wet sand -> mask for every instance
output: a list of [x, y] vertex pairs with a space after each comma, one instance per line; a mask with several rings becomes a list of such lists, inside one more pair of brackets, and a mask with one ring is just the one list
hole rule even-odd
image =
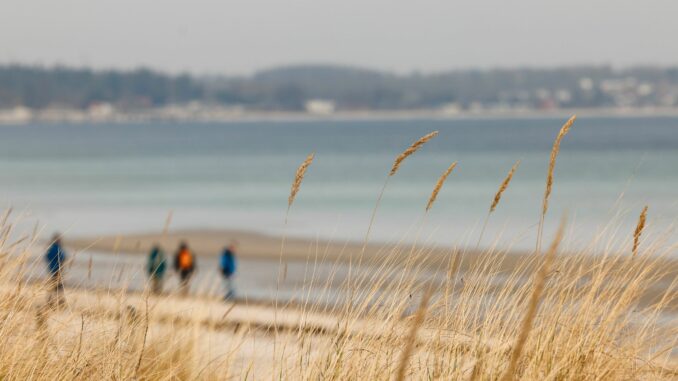
[[[344, 282], [351, 271], [367, 275], [402, 265], [413, 254], [427, 258], [418, 277], [422, 280], [444, 282], [452, 258], [459, 258], [457, 269], [461, 277], [478, 261], [488, 259], [499, 264], [499, 273], [491, 281], [500, 289], [504, 276], [534, 257], [533, 253], [494, 250], [490, 253], [470, 250], [458, 250], [456, 257], [454, 248], [418, 246], [413, 249], [411, 244], [370, 244], [366, 246], [361, 260], [362, 244], [352, 242], [333, 242], [295, 238], [285, 238], [281, 269], [281, 250], [282, 238], [253, 232], [225, 230], [188, 230], [163, 233], [144, 233], [121, 236], [110, 236], [70, 239], [65, 242], [81, 258], [74, 262], [74, 268], [80, 268], [79, 274], [73, 274], [73, 281], [83, 278], [92, 257], [100, 275], [90, 282], [95, 285], [103, 280], [119, 284], [122, 279], [126, 280], [128, 288], [139, 290], [145, 286], [144, 262], [146, 254], [154, 243], [159, 243], [170, 258], [180, 241], [186, 240], [197, 255], [198, 272], [193, 287], [194, 291], [216, 296], [221, 293], [221, 281], [218, 270], [218, 255], [231, 240], [237, 240], [239, 265], [237, 283], [239, 297], [259, 301], [273, 300], [290, 301], [308, 298], [323, 304], [333, 304], [345, 292]], [[678, 260], [670, 258], [659, 259], [660, 268], [666, 270], [666, 275], [650, 287], [642, 299], [643, 305], [657, 300], [678, 275]], [[166, 287], [171, 290], [176, 282], [171, 275]], [[678, 310], [678, 303], [672, 303], [669, 310]], [[285, 273], [282, 280], [278, 281], [281, 270]], [[360, 269], [355, 265], [361, 261]]]
[[[227, 244], [233, 240], [238, 242], [238, 258], [243, 259], [280, 261], [283, 238], [254, 232], [231, 230], [203, 230], [172, 231], [166, 234], [158, 233], [144, 233], [114, 236], [105, 236], [68, 239], [66, 244], [77, 250], [95, 250], [101, 252], [137, 254], [146, 255], [154, 243], [160, 244], [168, 255], [172, 255], [181, 241], [187, 242], [194, 253], [200, 258], [217, 258]], [[383, 261], [387, 256], [392, 263], [403, 262], [412, 252], [416, 255], [425, 254], [430, 265], [437, 268], [441, 265], [447, 265], [455, 252], [455, 248], [418, 245], [414, 247], [408, 243], [369, 243], [363, 250], [363, 244], [350, 241], [331, 241], [296, 238], [285, 238], [282, 253], [283, 262], [357, 263], [362, 258], [362, 264], [372, 264]], [[529, 253], [519, 252], [504, 252], [497, 250], [493, 255], [503, 255], [502, 269], [507, 270], [513, 269]], [[460, 264], [461, 270], [466, 268], [482, 255], [488, 255], [479, 251], [459, 249], [464, 254]]]

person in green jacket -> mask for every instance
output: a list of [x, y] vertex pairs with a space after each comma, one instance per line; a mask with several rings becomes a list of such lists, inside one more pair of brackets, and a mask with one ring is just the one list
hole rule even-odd
[[162, 293], [163, 289], [163, 284], [167, 263], [164, 251], [162, 249], [157, 243], [151, 249], [148, 259], [147, 272], [149, 276], [149, 280], [151, 281], [151, 288], [153, 293], [158, 294]]

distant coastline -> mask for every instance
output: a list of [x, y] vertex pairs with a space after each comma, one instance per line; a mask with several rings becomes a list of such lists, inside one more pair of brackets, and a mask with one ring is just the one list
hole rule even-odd
[[433, 73], [400, 74], [357, 67], [336, 65], [298, 65], [277, 67], [244, 76], [204, 76], [189, 74], [174, 75], [146, 68], [130, 70], [99, 70], [79, 68], [0, 64], [0, 124], [55, 123], [109, 123], [354, 120], [563, 117], [573, 114], [598, 117], [678, 116], [678, 67], [640, 66], [618, 69], [607, 66], [578, 66], [534, 69], [526, 68], [473, 70], [451, 70]]

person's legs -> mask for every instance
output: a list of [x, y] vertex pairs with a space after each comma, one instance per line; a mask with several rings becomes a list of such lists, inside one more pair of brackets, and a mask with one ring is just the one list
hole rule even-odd
[[224, 297], [226, 300], [235, 298], [235, 290], [233, 278], [232, 276], [224, 276], [225, 297]]
[[56, 292], [57, 290], [57, 295], [58, 305], [62, 307], [65, 303], [64, 287], [61, 275], [59, 273], [57, 287]]
[[160, 294], [162, 293], [163, 285], [162, 279], [158, 276], [152, 276], [151, 281], [152, 279], [152, 292], [155, 294]]
[[190, 272], [186, 271], [181, 271], [180, 274], [180, 291], [181, 295], [188, 295], [190, 284], [190, 276], [191, 276]]
[[65, 302], [65, 298], [63, 294], [64, 293], [61, 272], [57, 272], [51, 274], [49, 282], [50, 293], [49, 294], [47, 304], [51, 307], [58, 306], [62, 306]]
[[51, 273], [48, 282], [48, 286], [47, 286], [49, 291], [48, 295], [47, 302], [48, 307], [52, 308], [55, 304], [57, 299], [57, 292], [58, 282], [57, 278], [56, 273]]

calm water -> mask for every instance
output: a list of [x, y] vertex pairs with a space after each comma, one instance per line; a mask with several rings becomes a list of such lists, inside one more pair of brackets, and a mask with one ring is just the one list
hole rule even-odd
[[[550, 148], [564, 119], [498, 119], [494, 120], [447, 120], [229, 123], [215, 124], [34, 125], [0, 128], [0, 200], [5, 208], [11, 206], [21, 215], [19, 226], [29, 229], [39, 221], [46, 231], [59, 230], [78, 235], [161, 230], [170, 209], [174, 214], [172, 228], [233, 228], [316, 237], [332, 237], [338, 241], [363, 238], [370, 214], [394, 157], [414, 140], [431, 130], [440, 130], [440, 135], [407, 161], [389, 183], [375, 224], [373, 238], [384, 241], [401, 239], [475, 245], [479, 229], [497, 187], [515, 160], [523, 161], [487, 229], [485, 246], [501, 234], [501, 240], [526, 248], [533, 245]], [[678, 118], [580, 118], [562, 144], [546, 231], [550, 231], [566, 210], [573, 225], [575, 241], [583, 242], [612, 220], [619, 225], [619, 234], [628, 236], [644, 203], [650, 205], [650, 229], [657, 234], [674, 223], [678, 210]], [[285, 228], [283, 224], [290, 184], [299, 163], [313, 150], [316, 154]], [[423, 210], [437, 177], [454, 160], [460, 165], [449, 178], [432, 210], [422, 223]]]

